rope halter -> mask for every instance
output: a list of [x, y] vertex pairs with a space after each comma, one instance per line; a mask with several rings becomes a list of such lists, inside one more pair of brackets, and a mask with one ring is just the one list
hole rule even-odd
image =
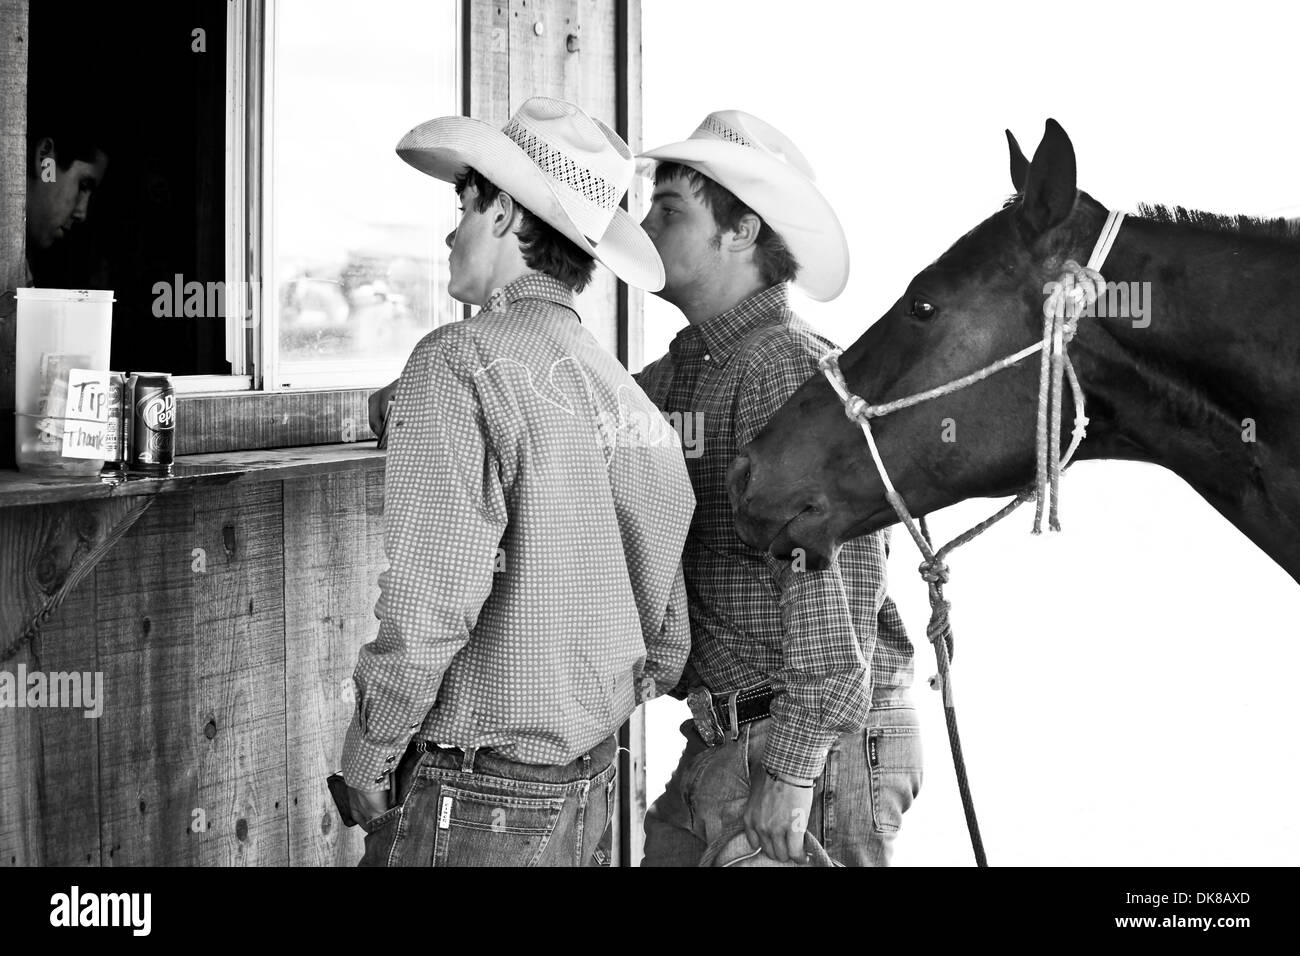
[[[861, 427], [888, 499], [929, 563], [935, 558], [902, 499], [893, 486], [878, 450], [869, 421], [965, 388], [1017, 364], [1035, 353], [1041, 353], [1036, 443], [1036, 474], [1034, 486], [1016, 499], [1017, 504], [1034, 498], [1037, 504], [1033, 533], [1041, 533], [1044, 503], [1050, 499], [1049, 529], [1059, 531], [1058, 503], [1060, 470], [1068, 464], [1086, 434], [1087, 419], [1083, 392], [1066, 351], [1081, 318], [1105, 291], [1105, 282], [1099, 270], [1108, 255], [1124, 217], [1124, 212], [1110, 212], [1086, 268], [1069, 259], [1060, 278], [1045, 288], [1043, 333], [1040, 341], [972, 373], [936, 387], [898, 399], [874, 405], [850, 391], [839, 365], [840, 348], [831, 350], [821, 358], [818, 365], [842, 403], [847, 417]], [[1074, 401], [1075, 418], [1068, 450], [1062, 456], [1059, 442], [1063, 382], [1068, 380]]]

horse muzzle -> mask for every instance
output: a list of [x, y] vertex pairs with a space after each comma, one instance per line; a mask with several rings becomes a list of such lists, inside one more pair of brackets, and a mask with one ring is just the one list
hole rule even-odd
[[743, 451], [729, 467], [725, 481], [738, 537], [747, 545], [759, 551], [769, 551], [778, 558], [804, 557], [810, 570], [825, 567], [834, 548], [828, 532], [824, 500], [803, 502], [779, 489], [765, 485], [756, 462]]

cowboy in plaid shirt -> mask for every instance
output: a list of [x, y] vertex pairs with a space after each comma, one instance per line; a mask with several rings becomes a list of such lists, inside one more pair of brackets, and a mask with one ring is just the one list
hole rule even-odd
[[912, 647], [884, 583], [888, 541], [884, 532], [849, 541], [827, 569], [815, 571], [749, 548], [736, 535], [726, 488], [726, 472], [736, 454], [815, 370], [818, 357], [832, 347], [790, 311], [786, 282], [792, 281], [817, 300], [834, 298], [847, 282], [848, 252], [837, 218], [812, 182], [806, 160], [781, 133], [751, 114], [731, 111], [711, 114], [689, 140], [645, 154], [657, 163], [652, 207], [643, 224], [663, 258], [668, 281], [660, 295], [680, 308], [690, 323], [674, 340], [667, 355], [643, 369], [637, 380], [663, 413], [693, 430], [703, 449], [688, 448], [687, 464], [698, 504], [683, 555], [693, 647], [678, 695], [688, 694], [695, 718], [683, 726], [686, 750], [666, 792], [646, 813], [645, 865], [886, 865], [902, 814], [920, 789], [921, 759], [916, 714], [906, 692], [912, 678]]

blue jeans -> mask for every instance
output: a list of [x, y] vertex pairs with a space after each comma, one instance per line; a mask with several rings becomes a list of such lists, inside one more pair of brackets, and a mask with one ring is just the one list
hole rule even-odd
[[430, 747], [426, 753], [413, 744], [399, 765], [396, 780], [400, 802], [385, 813], [361, 825], [366, 834], [362, 866], [605, 866], [609, 859], [611, 825], [617, 779], [617, 738], [612, 736], [578, 759], [564, 766], [535, 766], [505, 760], [487, 751], [467, 751]]
[[[922, 781], [922, 754], [917, 715], [905, 689], [881, 689], [875, 696], [864, 730], [839, 737], [829, 750], [823, 775], [817, 779], [805, 843], [811, 865], [887, 866], [902, 817], [919, 792]], [[687, 747], [663, 795], [650, 807], [645, 818], [644, 866], [777, 865], [761, 854], [751, 855], [741, 819], [749, 797], [751, 772], [763, 773], [760, 762], [771, 723], [770, 718], [743, 726], [738, 737], [709, 748], [701, 739], [692, 720], [681, 725]]]

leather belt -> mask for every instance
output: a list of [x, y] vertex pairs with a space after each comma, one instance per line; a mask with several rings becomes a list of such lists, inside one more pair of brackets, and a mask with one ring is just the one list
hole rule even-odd
[[764, 685], [724, 694], [714, 694], [707, 687], [699, 686], [690, 689], [687, 700], [697, 729], [705, 743], [712, 746], [722, 743], [726, 739], [738, 739], [740, 727], [770, 717], [770, 705], [775, 693], [770, 684]]

